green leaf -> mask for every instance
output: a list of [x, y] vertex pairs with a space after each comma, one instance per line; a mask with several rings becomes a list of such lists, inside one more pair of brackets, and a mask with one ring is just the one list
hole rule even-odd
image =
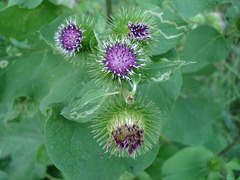
[[65, 118], [78, 122], [84, 123], [92, 119], [93, 118], [93, 114], [101, 105], [107, 96], [117, 94], [120, 92], [115, 92], [111, 93], [97, 87], [95, 85], [93, 81], [92, 82], [90, 81], [81, 91], [79, 95], [71, 101], [69, 105], [63, 109], [61, 113]]
[[46, 80], [48, 86], [48, 90], [47, 92], [41, 100], [40, 105], [40, 109], [43, 114], [47, 114], [46, 110], [50, 108], [52, 103], [62, 102], [63, 103], [67, 106], [72, 99], [77, 96], [86, 83], [86, 82], [90, 81], [87, 73], [87, 69], [86, 66], [76, 66], [65, 61], [62, 56], [58, 55], [58, 56], [53, 54], [51, 51], [44, 56], [43, 63], [42, 67], [45, 72]]
[[141, 6], [146, 12], [150, 13], [152, 17], [156, 22], [156, 26], [158, 30], [158, 36], [155, 43], [153, 47], [153, 55], [156, 55], [165, 53], [176, 46], [176, 45], [181, 39], [186, 32], [187, 30], [187, 23], [182, 17], [177, 14], [160, 8], [154, 5], [148, 4], [144, 3], [146, 4], [141, 4]]
[[69, 179], [86, 179], [90, 180], [95, 179], [115, 179], [119, 177], [123, 174], [127, 172], [135, 174], [141, 171], [151, 164], [157, 153], [160, 145], [153, 146], [153, 149], [141, 156], [134, 160], [130, 158], [109, 157], [109, 154], [105, 154], [103, 149], [101, 150], [93, 136], [89, 127], [91, 123], [76, 123], [72, 121], [66, 120], [63, 116], [59, 115], [61, 108], [57, 107], [53, 107], [51, 115], [47, 121], [46, 128], [46, 146], [50, 157], [53, 161], [57, 168], [61, 170]]
[[97, 20], [95, 26], [95, 30], [98, 34], [102, 34], [106, 33], [106, 27], [107, 25], [106, 20], [100, 13], [98, 14], [97, 15]]
[[[191, 17], [196, 15], [197, 14], [209, 9], [222, 5], [224, 3], [230, 2], [230, 0], [152, 0], [148, 1], [144, 0], [136, 0], [136, 2], [140, 5], [147, 2], [148, 3], [157, 5], [161, 7], [168, 3], [173, 3], [175, 6], [175, 10], [176, 8], [177, 12], [187, 17]], [[194, 7], [193, 5], [194, 3]]]
[[49, 107], [50, 109], [50, 104], [57, 102], [63, 102], [67, 105], [72, 98], [77, 96], [81, 89], [84, 85], [85, 81], [89, 81], [88, 76], [86, 71], [86, 67], [73, 66], [73, 65], [65, 61], [61, 56], [57, 56], [50, 52], [40, 52], [38, 53], [33, 53], [29, 55], [21, 56], [17, 58], [10, 59], [8, 66], [1, 76], [4, 83], [3, 92], [0, 94], [2, 98], [2, 102], [7, 103], [5, 108], [9, 109], [3, 114], [5, 117], [5, 121], [10, 120], [11, 113], [13, 106], [14, 100], [19, 97], [31, 97], [36, 101], [40, 102], [40, 109], [44, 115], [46, 111]]
[[9, 0], [8, 5], [8, 7], [15, 5], [19, 5], [20, 8], [26, 8], [31, 9], [35, 8], [41, 4], [43, 0], [36, 0], [32, 1], [26, 0]]
[[44, 178], [46, 167], [41, 165], [36, 162], [36, 155], [39, 148], [43, 142], [43, 134], [44, 118], [39, 112], [31, 118], [26, 118], [18, 123], [8, 123], [6, 127], [1, 120], [0, 123], [0, 159], [1, 169], [7, 173], [9, 179], [20, 180], [26, 179], [31, 180]]
[[179, 60], [179, 56], [177, 51], [174, 47], [173, 49], [171, 49], [167, 52], [163, 54], [159, 55], [155, 55], [151, 57], [151, 59], [153, 62], [157, 62], [161, 59], [164, 59], [165, 58], [172, 61]]
[[232, 20], [238, 18], [239, 18], [240, 3], [240, 2], [235, 2], [237, 3], [233, 3], [232, 6], [230, 6], [226, 13], [226, 16]]
[[[72, 8], [77, 5], [75, 0], [47, 0], [50, 1], [52, 3], [57, 4], [55, 5], [60, 5], [61, 4], [70, 8]], [[81, 3], [82, 5], [82, 2]]]
[[104, 99], [104, 97], [111, 95], [117, 94], [120, 92], [115, 92], [111, 93], [107, 92], [104, 90], [91, 90], [89, 91], [85, 94], [84, 94], [82, 98], [78, 100], [75, 106], [71, 111], [73, 112], [73, 111], [81, 109], [85, 106], [89, 106], [88, 105], [93, 102], [93, 104], [96, 99], [97, 103], [101, 103]]
[[134, 179], [134, 176], [130, 173], [126, 173], [124, 174], [117, 179], [118, 180], [130, 180]]
[[[144, 84], [140, 83], [137, 88], [137, 92], [136, 95], [143, 99], [146, 98], [150, 101], [154, 102], [156, 106], [160, 109], [162, 118], [163, 126], [167, 121], [169, 117], [171, 111], [179, 94], [182, 83], [182, 76], [180, 70], [178, 69], [173, 74], [170, 80], [160, 83], [156, 83]], [[166, 53], [161, 55], [153, 56], [152, 59], [154, 62], [158, 62], [160, 58], [165, 58], [165, 57], [172, 61], [173, 61], [179, 58], [178, 55], [177, 51], [174, 49], [172, 49]]]
[[220, 134], [214, 131], [212, 124], [217, 122], [223, 116], [222, 112], [224, 112], [224, 100], [217, 98], [219, 96], [216, 91], [212, 91], [206, 88], [202, 88], [203, 84], [191, 77], [187, 76], [184, 79], [184, 83], [182, 89], [181, 96], [179, 96], [174, 108], [171, 113], [170, 118], [163, 130], [162, 134], [166, 137], [172, 141], [175, 141], [185, 145], [204, 145], [215, 152], [219, 152], [227, 145], [224, 137]]
[[239, 159], [235, 159], [237, 158], [233, 159], [229, 162], [226, 164], [226, 167], [227, 169], [238, 170], [239, 172], [240, 168], [240, 163]]
[[0, 2], [0, 11], [1, 11], [6, 8], [7, 8], [7, 6], [6, 2]]
[[236, 180], [234, 173], [232, 170], [227, 170], [226, 176], [226, 180]]
[[137, 91], [139, 92], [136, 94], [142, 98], [147, 98], [149, 102], [150, 101], [154, 102], [156, 106], [160, 109], [163, 125], [166, 123], [169, 117], [171, 111], [174, 105], [180, 91], [182, 80], [181, 72], [178, 70], [176, 70], [171, 79], [162, 83], [152, 84], [140, 84], [138, 87]]
[[225, 59], [228, 55], [230, 51], [231, 42], [231, 38], [227, 39], [215, 29], [209, 26], [199, 26], [199, 27], [191, 32], [190, 33], [187, 38], [186, 42], [184, 46], [183, 57], [182, 57], [185, 61], [190, 62], [188, 61], [196, 62], [198, 62], [197, 63], [187, 66], [183, 68], [183, 72], [187, 73], [192, 72], [198, 71], [209, 63], [214, 63]]
[[135, 176], [135, 178], [133, 179], [140, 180], [151, 180], [151, 179], [148, 173], [144, 171], [143, 171], [139, 173]]
[[3, 180], [8, 180], [8, 176], [6, 172], [5, 174], [5, 172], [0, 170], [0, 179]]
[[53, 164], [50, 158], [49, 157], [48, 153], [47, 152], [45, 144], [43, 144], [39, 147], [36, 157], [36, 159], [39, 164], [47, 166], [52, 165], [53, 165]]
[[[240, 30], [240, 2], [239, 2], [235, 1], [237, 2], [232, 2], [232, 4], [227, 11], [226, 14], [228, 22], [226, 29], [225, 27], [225, 32], [231, 33], [235, 31], [236, 35], [238, 35]], [[228, 32], [229, 30], [231, 32]]]
[[174, 179], [183, 180], [189, 180], [193, 179], [198, 180], [205, 180], [205, 178], [208, 173], [207, 165], [207, 161], [212, 157], [213, 157], [213, 153], [210, 151], [202, 147], [189, 147], [179, 151], [171, 157], [163, 164], [162, 169], [163, 180], [176, 180]]
[[[185, 16], [190, 17], [195, 15], [206, 10], [219, 6], [224, 3], [231, 1], [229, 0], [193, 0], [172, 0], [176, 8], [179, 13], [184, 15]], [[194, 7], [193, 5], [194, 3]]]
[[158, 83], [163, 82], [169, 80], [172, 76], [175, 70], [176, 70], [185, 64], [185, 61], [170, 61], [166, 59], [162, 59], [158, 62], [151, 63], [149, 66], [148, 65], [144, 73], [144, 78], [142, 81], [142, 83]]
[[220, 172], [216, 171], [217, 172], [211, 171], [213, 172], [209, 172], [208, 176], [204, 179], [209, 180], [221, 180], [222, 175], [221, 174]]
[[141, 6], [143, 4], [147, 3], [156, 5], [160, 5], [160, 4], [162, 0], [136, 0], [137, 4]]
[[24, 121], [24, 119], [33, 117], [38, 111], [39, 110], [39, 106], [37, 102], [30, 98], [26, 97], [19, 97], [14, 100], [13, 106], [8, 121], [20, 122], [23, 118]]
[[153, 162], [146, 170], [146, 171], [150, 176], [151, 178], [155, 180], [159, 179], [159, 177], [162, 177], [162, 171], [161, 171], [163, 163], [180, 149], [175, 146], [176, 145], [170, 144], [162, 144], [160, 147], [157, 157], [155, 158]]
[[[8, 37], [13, 37], [16, 39], [20, 40], [24, 40], [35, 33], [36, 36], [36, 31], [38, 31], [43, 25], [48, 23], [55, 19], [57, 16], [63, 13], [63, 8], [59, 7], [56, 6], [46, 1], [44, 1], [40, 6], [33, 10], [26, 9], [22, 9], [16, 6], [13, 6], [6, 9], [2, 11], [0, 11], [0, 34], [5, 36]], [[34, 1], [27, 1], [30, 2], [36, 2]]]
[[[5, 113], [5, 122], [10, 119], [14, 119], [14, 111], [18, 112], [19, 106], [21, 110], [21, 105], [24, 101], [15, 102], [15, 107], [13, 106], [14, 100], [20, 97], [27, 97], [25, 98], [31, 97], [31, 100], [39, 101], [46, 91], [47, 90], [44, 79], [44, 74], [41, 68], [42, 59], [45, 54], [41, 52], [39, 53], [34, 53], [30, 55], [21, 56], [17, 58], [12, 58], [8, 60], [9, 64], [5, 71], [2, 73], [2, 77], [5, 82], [3, 92], [1, 93], [2, 97], [1, 101], [6, 103], [7, 110]], [[34, 108], [34, 101], [31, 106], [31, 101], [28, 107], [30, 109]]]

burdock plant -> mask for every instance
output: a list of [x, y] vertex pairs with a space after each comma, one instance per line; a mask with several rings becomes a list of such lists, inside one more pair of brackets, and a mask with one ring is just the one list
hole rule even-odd
[[115, 155], [121, 157], [127, 157], [129, 156], [133, 158], [144, 153], [148, 151], [152, 148], [153, 144], [156, 144], [159, 138], [161, 127], [161, 121], [159, 117], [159, 111], [152, 102], [147, 103], [143, 101], [138, 100], [133, 104], [127, 104], [121, 97], [117, 97], [108, 101], [99, 111], [97, 116], [94, 120], [92, 126], [95, 137], [105, 151], [110, 153], [110, 155]]
[[[110, 155], [117, 155], [121, 157], [125, 157], [129, 156], [133, 158], [150, 150], [154, 144], [156, 144], [159, 138], [161, 127], [159, 115], [159, 111], [151, 102], [147, 103], [139, 98], [135, 101], [134, 96], [144, 70], [144, 66], [150, 61], [146, 48], [150, 45], [156, 34], [154, 28], [154, 23], [149, 15], [138, 8], [129, 10], [122, 10], [119, 14], [112, 16], [110, 24], [111, 33], [107, 38], [100, 40], [97, 36], [98, 46], [90, 48], [90, 44], [91, 38], [95, 38], [92, 21], [83, 17], [80, 19], [72, 17], [66, 20], [66, 23], [60, 25], [58, 30], [55, 34], [56, 47], [72, 62], [78, 62], [79, 59], [86, 59], [88, 54], [91, 54], [88, 63], [90, 70], [89, 72], [98, 85], [102, 87], [107, 91], [117, 90], [117, 96], [109, 98], [96, 113], [92, 126], [95, 137], [106, 152], [110, 152]], [[127, 89], [132, 88], [131, 92]]]

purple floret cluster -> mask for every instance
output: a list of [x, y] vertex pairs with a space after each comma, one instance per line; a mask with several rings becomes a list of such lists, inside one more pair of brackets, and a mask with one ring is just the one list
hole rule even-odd
[[77, 50], [81, 47], [82, 47], [81, 42], [83, 37], [82, 36], [82, 32], [77, 26], [72, 24], [73, 25], [69, 25], [63, 29], [61, 34], [60, 41], [62, 45], [62, 47], [66, 50], [70, 51]]
[[76, 24], [76, 20], [73, 20], [71, 17], [68, 21], [67, 19], [66, 22], [67, 25], [62, 24], [58, 27], [58, 31], [55, 33], [54, 38], [56, 42], [56, 46], [63, 54], [67, 55], [67, 57], [75, 56], [75, 52], [79, 52], [80, 48], [82, 48], [82, 39], [85, 38], [82, 34], [85, 30], [80, 29], [80, 25], [79, 28]]
[[150, 36], [150, 32], [151, 26], [146, 25], [145, 23], [137, 22], [134, 24], [133, 23], [129, 21], [128, 24], [128, 28], [130, 32], [129, 31], [128, 37], [134, 39], [134, 40], [143, 41], [147, 41], [150, 37], [152, 40], [151, 34]]
[[120, 45], [119, 43], [114, 44], [116, 45], [107, 48], [106, 52], [106, 56], [105, 61], [102, 62], [106, 65], [107, 69], [111, 71], [112, 73], [122, 77], [128, 79], [127, 73], [128, 74], [132, 75], [135, 73], [131, 70], [134, 68], [138, 68], [140, 65], [136, 62], [140, 61], [137, 58], [138, 54], [134, 53], [134, 49], [129, 46], [125, 44]]
[[143, 129], [139, 128], [139, 126], [134, 124], [132, 126], [125, 124], [125, 126], [119, 127], [111, 133], [111, 139], [113, 139], [109, 141], [106, 151], [110, 148], [112, 144], [112, 140], [113, 140], [115, 145], [119, 150], [123, 150], [123, 149], [127, 150], [130, 155], [132, 155], [134, 151], [136, 151], [139, 147], [143, 145], [143, 137], [144, 133]]

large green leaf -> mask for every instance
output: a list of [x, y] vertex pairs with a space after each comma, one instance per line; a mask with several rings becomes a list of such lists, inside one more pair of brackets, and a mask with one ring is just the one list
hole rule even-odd
[[[181, 86], [182, 82], [182, 76], [180, 70], [179, 68], [178, 70], [174, 71], [171, 77], [168, 81], [164, 81], [160, 83], [141, 84], [141, 82], [139, 85], [137, 91], [139, 92], [137, 93], [140, 98], [147, 98], [149, 102], [150, 101], [153, 101], [158, 108], [160, 109], [163, 123], [165, 123], [167, 120], [174, 105], [180, 91]], [[165, 57], [169, 60], [169, 64], [170, 64], [176, 60], [178, 60], [178, 55], [175, 49], [173, 49], [162, 55], [154, 56], [152, 59], [157, 63], [159, 59]]]
[[42, 59], [45, 53], [41, 52], [39, 53], [35, 53], [19, 57], [13, 58], [8, 59], [9, 65], [1, 74], [4, 89], [2, 90], [1, 97], [1, 101], [5, 103], [4, 106], [5, 111], [4, 115], [5, 123], [10, 117], [11, 113], [11, 109], [13, 109], [13, 104], [15, 99], [19, 97], [30, 97], [38, 102], [45, 93], [46, 93], [47, 87], [44, 80], [44, 74], [41, 68]]
[[32, 1], [26, 0], [9, 0], [8, 3], [8, 7], [16, 5], [19, 5], [20, 8], [26, 8], [30, 9], [35, 8], [41, 4], [43, 0], [36, 0]]
[[[137, 98], [147, 99], [147, 101], [152, 101], [159, 109], [161, 113], [161, 116], [164, 130], [164, 126], [168, 119], [171, 111], [179, 94], [182, 83], [182, 76], [180, 70], [180, 68], [173, 73], [171, 77], [168, 81], [164, 81], [160, 83], [150, 83], [146, 84], [140, 83], [137, 88]], [[161, 58], [165, 57], [169, 59], [169, 62], [174, 62], [174, 60], [178, 60], [178, 54], [176, 50], [172, 49], [166, 53], [162, 55], [155, 56], [151, 59], [155, 62], [158, 62]]]
[[45, 52], [41, 52], [39, 53], [35, 53], [15, 58], [9, 60], [9, 66], [4, 73], [6, 82], [4, 91], [2, 95], [2, 101], [5, 102], [9, 102], [13, 101], [16, 97], [21, 96], [25, 96], [27, 95], [26, 91], [30, 94], [34, 94], [34, 96], [39, 98], [39, 96], [43, 95], [44, 88], [43, 84], [45, 83], [42, 79], [43, 76], [44, 78], [44, 74], [41, 68], [42, 64], [42, 60], [44, 56]]
[[157, 156], [154, 160], [152, 164], [146, 169], [146, 171], [150, 176], [153, 180], [157, 180], [162, 179], [162, 166], [164, 162], [179, 150], [175, 145], [171, 144], [163, 144], [160, 148]]
[[165, 4], [173, 4], [178, 13], [183, 15], [187, 17], [191, 17], [196, 15], [197, 14], [205, 11], [206, 10], [219, 6], [224, 3], [231, 1], [229, 0], [136, 0], [136, 2], [140, 5], [145, 4], [143, 3], [148, 3], [157, 5], [161, 7], [164, 7]]
[[197, 14], [205, 11], [206, 10], [219, 6], [224, 3], [231, 1], [229, 0], [171, 0], [175, 6], [177, 10], [180, 14], [182, 14], [187, 17], [191, 17]]
[[[13, 6], [6, 9], [2, 11], [0, 11], [0, 34], [5, 36], [8, 37], [13, 37], [19, 40], [23, 40], [27, 38], [30, 38], [29, 35], [32, 35], [38, 31], [43, 25], [48, 23], [55, 19], [57, 16], [63, 13], [63, 8], [61, 7], [56, 6], [46, 1], [44, 1], [40, 6], [33, 10], [22, 8], [17, 7], [19, 6]], [[32, 2], [34, 1], [30, 1], [28, 2]]]
[[183, 90], [182, 91], [171, 114], [170, 118], [167, 124], [163, 130], [163, 135], [172, 141], [176, 141], [183, 144], [188, 145], [204, 145], [215, 152], [219, 152], [227, 145], [225, 140], [222, 135], [214, 131], [212, 124], [217, 123], [217, 120], [221, 119], [223, 115], [224, 107], [223, 99], [219, 98], [220, 94], [218, 94], [206, 88], [201, 88], [202, 84], [196, 80], [189, 78], [184, 78]]
[[13, 103], [15, 99], [21, 96], [30, 97], [40, 102], [40, 109], [44, 115], [46, 113], [46, 109], [48, 109], [51, 103], [60, 102], [68, 102], [79, 93], [85, 82], [83, 81], [89, 81], [88, 76], [86, 71], [86, 67], [75, 66], [65, 61], [61, 56], [57, 56], [49, 52], [40, 52], [22, 56], [17, 58], [9, 59], [9, 67], [4, 71], [3, 71], [1, 76], [3, 83], [4, 87], [2, 95], [2, 102], [6, 102], [5, 107], [9, 111], [5, 112], [5, 121], [9, 118]]
[[[38, 112], [39, 105], [35, 106], [34, 103], [41, 103], [42, 112], [45, 113], [47, 108], [54, 102], [66, 102], [66, 106], [72, 98], [76, 96], [84, 85], [84, 80], [89, 81], [85, 67], [75, 66], [65, 61], [61, 56], [57, 56], [49, 52], [39, 52], [26, 55], [7, 59], [9, 64], [1, 73], [1, 84], [5, 87], [0, 89], [1, 93], [0, 115], [1, 123], [3, 119], [9, 123], [7, 124], [19, 123], [14, 130], [16, 137], [21, 137], [21, 133], [23, 133], [24, 137], [18, 141], [14, 139], [11, 143], [4, 136], [4, 141], [2, 141], [0, 147], [4, 147], [4, 151], [1, 155], [5, 158], [6, 156], [14, 154], [13, 163], [4, 167], [4, 171], [11, 174], [12, 179], [16, 178], [23, 179], [39, 179], [43, 177], [45, 165], [50, 164], [50, 163], [39, 148], [43, 143], [43, 139], [35, 140], [35, 136], [30, 134], [25, 136], [28, 131], [28, 125], [25, 129], [20, 123], [25, 123], [31, 126], [31, 123], [38, 122], [37, 117], [32, 114]], [[35, 127], [29, 127], [37, 136], [37, 132], [43, 133], [39, 125]], [[15, 158], [15, 151], [20, 156], [26, 158], [26, 161], [20, 161], [17, 154]], [[41, 118], [41, 122], [44, 123], [45, 117], [39, 115]], [[20, 142], [25, 146], [18, 150]], [[38, 160], [42, 165], [38, 164], [35, 158], [38, 154]], [[24, 118], [28, 116], [33, 117], [28, 121]], [[11, 135], [12, 131], [5, 135], [6, 136]], [[24, 166], [20, 165], [20, 163], [26, 164]], [[36, 170], [32, 168], [36, 166]]]
[[150, 13], [152, 17], [156, 22], [156, 26], [158, 30], [157, 30], [159, 35], [156, 40], [156, 43], [153, 48], [153, 55], [161, 54], [165, 53], [176, 46], [176, 45], [181, 39], [186, 32], [187, 30], [187, 23], [182, 17], [177, 14], [160, 8], [154, 5], [148, 4], [141, 4], [141, 6], [146, 12]]
[[50, 157], [56, 166], [70, 179], [85, 179], [89, 180], [94, 179], [115, 179], [119, 177], [126, 172], [129, 172], [135, 174], [149, 166], [155, 157], [159, 149], [159, 145], [153, 146], [153, 149], [143, 155], [140, 156], [135, 159], [127, 158], [109, 157], [109, 154], [105, 154], [103, 149], [102, 151], [94, 138], [93, 140], [93, 133], [91, 133], [90, 124], [86, 123], [82, 124], [67, 120], [63, 116], [59, 115], [61, 110], [62, 109], [58, 107], [53, 107], [51, 115], [47, 121], [46, 128], [46, 146]]
[[199, 70], [203, 67], [207, 65], [209, 63], [214, 63], [225, 59], [228, 55], [230, 51], [231, 42], [232, 38], [227, 39], [215, 29], [209, 26], [199, 26], [199, 27], [191, 32], [190, 32], [184, 45], [183, 57], [181, 58], [183, 59], [188, 62], [188, 61], [197, 62], [197, 63], [192, 64], [183, 68], [183, 72], [194, 72]]
[[43, 178], [45, 174], [45, 166], [40, 165], [36, 161], [36, 155], [39, 148], [43, 142], [43, 129], [45, 117], [43, 117], [38, 111], [32, 118], [26, 117], [18, 123], [14, 122], [8, 123], [6, 127], [2, 121], [0, 121], [0, 164], [0, 168], [8, 174], [8, 179], [20, 180], [25, 179], [31, 180]]
[[163, 180], [177, 180], [175, 179], [182, 180], [190, 180], [194, 179], [195, 180], [205, 180], [206, 177], [208, 173], [207, 164], [208, 160], [209, 160], [213, 157], [213, 153], [210, 151], [202, 147], [190, 147], [182, 150], [178, 152], [166, 161], [163, 165], [162, 170]]
[[66, 103], [66, 107], [70, 100], [78, 95], [86, 83], [86, 82], [90, 81], [89, 77], [87, 73], [87, 69], [86, 66], [76, 66], [65, 61], [63, 57], [59, 55], [55, 55], [51, 52], [50, 52], [45, 55], [45, 56], [43, 60], [44, 62], [42, 66], [46, 74], [46, 83], [49, 87], [48, 91], [42, 99], [40, 103], [40, 109], [43, 114], [46, 114], [46, 109], [51, 108], [50, 104], [60, 102]]

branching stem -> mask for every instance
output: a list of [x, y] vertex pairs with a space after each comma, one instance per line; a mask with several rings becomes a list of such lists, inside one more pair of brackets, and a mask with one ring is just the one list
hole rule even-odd
[[223, 155], [235, 145], [240, 142], [240, 137], [237, 138], [230, 144], [219, 153], [218, 152], [218, 156], [222, 156]]

